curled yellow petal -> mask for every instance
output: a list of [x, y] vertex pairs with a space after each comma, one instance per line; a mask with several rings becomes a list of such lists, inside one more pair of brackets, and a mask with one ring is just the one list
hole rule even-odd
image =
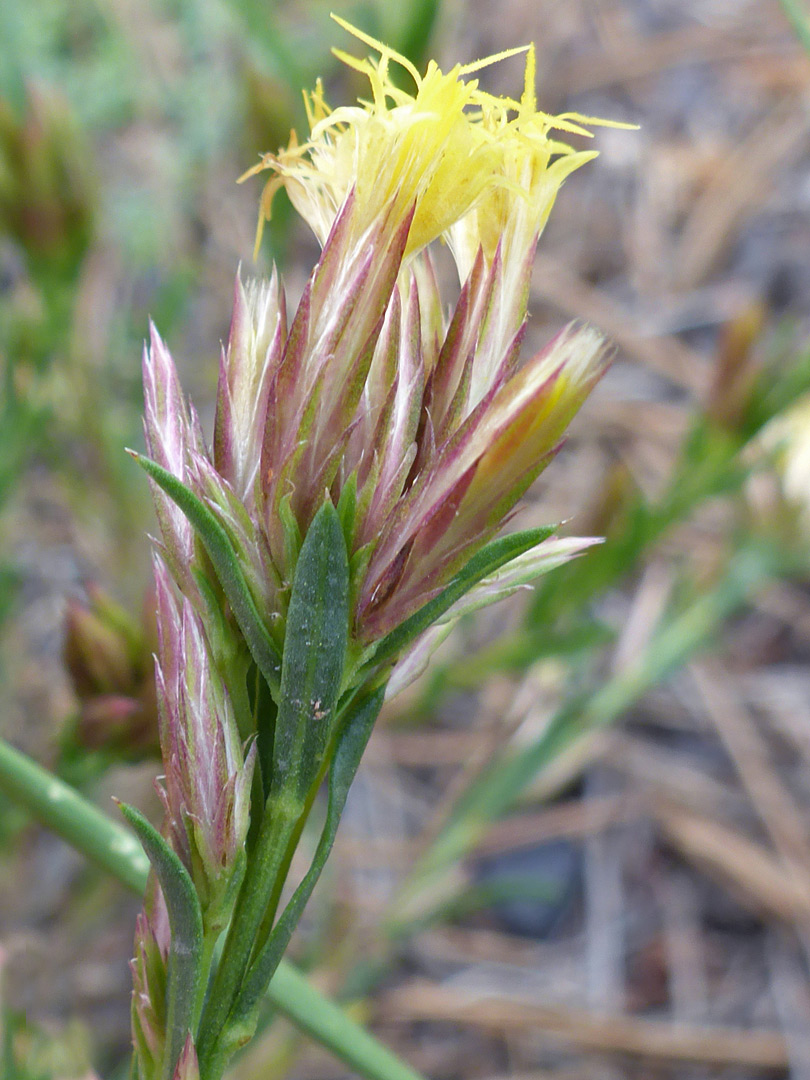
[[[439, 237], [449, 238], [454, 249], [482, 247], [490, 260], [519, 202], [520, 230], [535, 238], [542, 227], [564, 177], [592, 157], [551, 137], [553, 130], [591, 137], [584, 123], [603, 123], [570, 113], [556, 118], [537, 110], [535, 90], [535, 49], [530, 44], [442, 72], [432, 60], [422, 75], [406, 57], [333, 15], [336, 22], [378, 55], [361, 59], [335, 49], [336, 57], [369, 79], [371, 99], [331, 110], [325, 101], [320, 81], [305, 99], [310, 130], [309, 139], [300, 145], [295, 138], [276, 154], [266, 154], [250, 174], [267, 168], [275, 174], [264, 190], [260, 219], [269, 219], [274, 192], [284, 185], [293, 204], [323, 244], [339, 210], [351, 191], [355, 192], [357, 236], [383, 217], [394, 227], [415, 208], [406, 254], [411, 255]], [[526, 57], [521, 99], [494, 96], [482, 90], [471, 74], [522, 52]], [[391, 64], [406, 70], [414, 81], [413, 92], [403, 91], [390, 76]], [[466, 222], [467, 242], [450, 233], [461, 222]]]

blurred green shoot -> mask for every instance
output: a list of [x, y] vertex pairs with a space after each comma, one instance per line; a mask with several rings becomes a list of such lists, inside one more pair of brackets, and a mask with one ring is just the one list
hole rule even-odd
[[514, 809], [547, 767], [581, 740], [617, 721], [649, 690], [670, 677], [713, 639], [727, 619], [736, 613], [753, 593], [786, 567], [782, 555], [769, 545], [742, 545], [729, 560], [714, 586], [666, 614], [633, 665], [612, 676], [600, 688], [584, 691], [572, 689], [539, 736], [528, 744], [504, 746], [459, 798], [444, 829], [411, 872], [389, 921], [390, 931], [395, 938], [432, 919], [436, 905], [447, 905], [456, 885], [451, 870], [474, 849], [489, 825]]
[[797, 37], [805, 49], [810, 53], [810, 14], [803, 0], [781, 0], [783, 9]]
[[93, 1080], [94, 1075], [90, 1067], [87, 1031], [75, 1022], [57, 1032], [30, 1022], [24, 1015], [5, 1006], [0, 1014], [0, 1074], [4, 1080]]

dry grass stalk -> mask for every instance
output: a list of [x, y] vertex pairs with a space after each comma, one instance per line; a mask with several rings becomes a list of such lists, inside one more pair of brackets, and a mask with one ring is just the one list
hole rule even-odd
[[768, 850], [731, 827], [663, 800], [655, 808], [656, 817], [669, 841], [688, 859], [706, 867], [734, 890], [742, 900], [755, 910], [807, 929], [810, 925], [810, 889], [806, 883], [797, 881]]
[[701, 393], [708, 381], [708, 366], [696, 352], [673, 337], [648, 337], [629, 313], [602, 291], [588, 285], [555, 259], [541, 254], [536, 259], [536, 268], [532, 291], [535, 298], [547, 302], [568, 316], [584, 319], [600, 327], [627, 357], [636, 360], [664, 377], [674, 384], [695, 393]]
[[776, 176], [786, 171], [791, 164], [806, 151], [807, 143], [807, 122], [802, 110], [793, 99], [781, 103], [769, 113], [725, 160], [695, 204], [684, 227], [673, 257], [673, 264], [677, 269], [673, 286], [682, 289], [693, 288], [705, 279], [714, 268], [733, 240], [738, 223], [744, 221], [755, 206], [761, 205]]
[[756, 810], [787, 866], [805, 889], [810, 885], [810, 841], [806, 812], [797, 803], [771, 763], [767, 747], [743, 701], [739, 697], [730, 678], [717, 662], [705, 661], [691, 670], [708, 715], [714, 724], [734, 762]]
[[473, 997], [459, 990], [422, 981], [414, 981], [386, 995], [382, 1003], [382, 1012], [386, 1019], [444, 1021], [471, 1026], [498, 1033], [542, 1033], [557, 1040], [589, 1050], [644, 1058], [719, 1066], [735, 1065], [768, 1070], [780, 1070], [786, 1068], [788, 1057], [784, 1036], [776, 1031], [678, 1024], [632, 1016], [604, 1016], [582, 1010], [509, 999]]

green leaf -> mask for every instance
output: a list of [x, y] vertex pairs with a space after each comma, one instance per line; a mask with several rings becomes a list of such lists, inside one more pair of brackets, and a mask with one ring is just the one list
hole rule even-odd
[[454, 577], [446, 588], [386, 636], [371, 649], [364, 659], [364, 669], [396, 656], [417, 637], [434, 623], [474, 586], [515, 558], [548, 539], [556, 531], [557, 525], [552, 525], [507, 535], [494, 540], [480, 549]]
[[357, 506], [357, 470], [351, 473], [348, 479], [343, 485], [337, 506], [337, 510], [343, 530], [347, 551], [351, 551], [353, 546]]
[[240, 1037], [253, 1031], [255, 1010], [280, 962], [332, 849], [349, 790], [384, 699], [385, 687], [381, 687], [364, 699], [343, 723], [336, 739], [329, 773], [327, 814], [322, 833], [310, 867], [283, 912], [267, 941], [250, 967], [230, 1015], [224, 1035], [225, 1039]]
[[327, 498], [316, 514], [304, 538], [293, 575], [287, 614], [279, 699], [273, 732], [270, 786], [250, 862], [202, 1018], [198, 1046], [203, 1077], [213, 1078], [235, 1047], [224, 1033], [228, 1017], [240, 992], [257, 941], [263, 943], [270, 929], [288, 866], [287, 852], [306, 816], [310, 793], [322, 774], [326, 750], [335, 733], [335, 712], [345, 667], [349, 633], [349, 571], [346, 547], [338, 513]]
[[279, 685], [280, 658], [276, 647], [264, 623], [248, 586], [235, 551], [226, 531], [208, 507], [178, 479], [151, 459], [130, 451], [135, 460], [181, 509], [199, 536], [214, 566], [217, 576], [252, 655], [269, 686], [275, 691]]
[[333, 718], [344, 669], [348, 638], [349, 610], [349, 574], [347, 553], [339, 518], [331, 502], [326, 501], [315, 516], [302, 545], [294, 575], [288, 611], [282, 667], [280, 699], [274, 735], [272, 797], [285, 796], [302, 805], [321, 764], [325, 750], [333, 730]]
[[137, 834], [149, 858], [161, 887], [166, 904], [171, 934], [167, 987], [167, 1024], [165, 1058], [163, 1064], [164, 1080], [170, 1079], [189, 1032], [194, 1033], [194, 1013], [202, 974], [203, 924], [200, 902], [189, 874], [179, 857], [160, 834], [136, 808], [120, 803], [121, 812]]

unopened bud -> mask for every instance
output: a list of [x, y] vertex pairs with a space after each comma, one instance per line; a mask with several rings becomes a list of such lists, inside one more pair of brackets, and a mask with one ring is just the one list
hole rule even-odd
[[155, 755], [158, 751], [158, 732], [152, 655], [155, 635], [154, 606], [147, 603], [144, 608], [144, 622], [142, 626], [98, 586], [92, 584], [87, 587], [87, 601], [70, 600], [66, 609], [63, 654], [79, 704], [78, 718], [70, 738], [86, 749], [110, 751], [131, 758]]

